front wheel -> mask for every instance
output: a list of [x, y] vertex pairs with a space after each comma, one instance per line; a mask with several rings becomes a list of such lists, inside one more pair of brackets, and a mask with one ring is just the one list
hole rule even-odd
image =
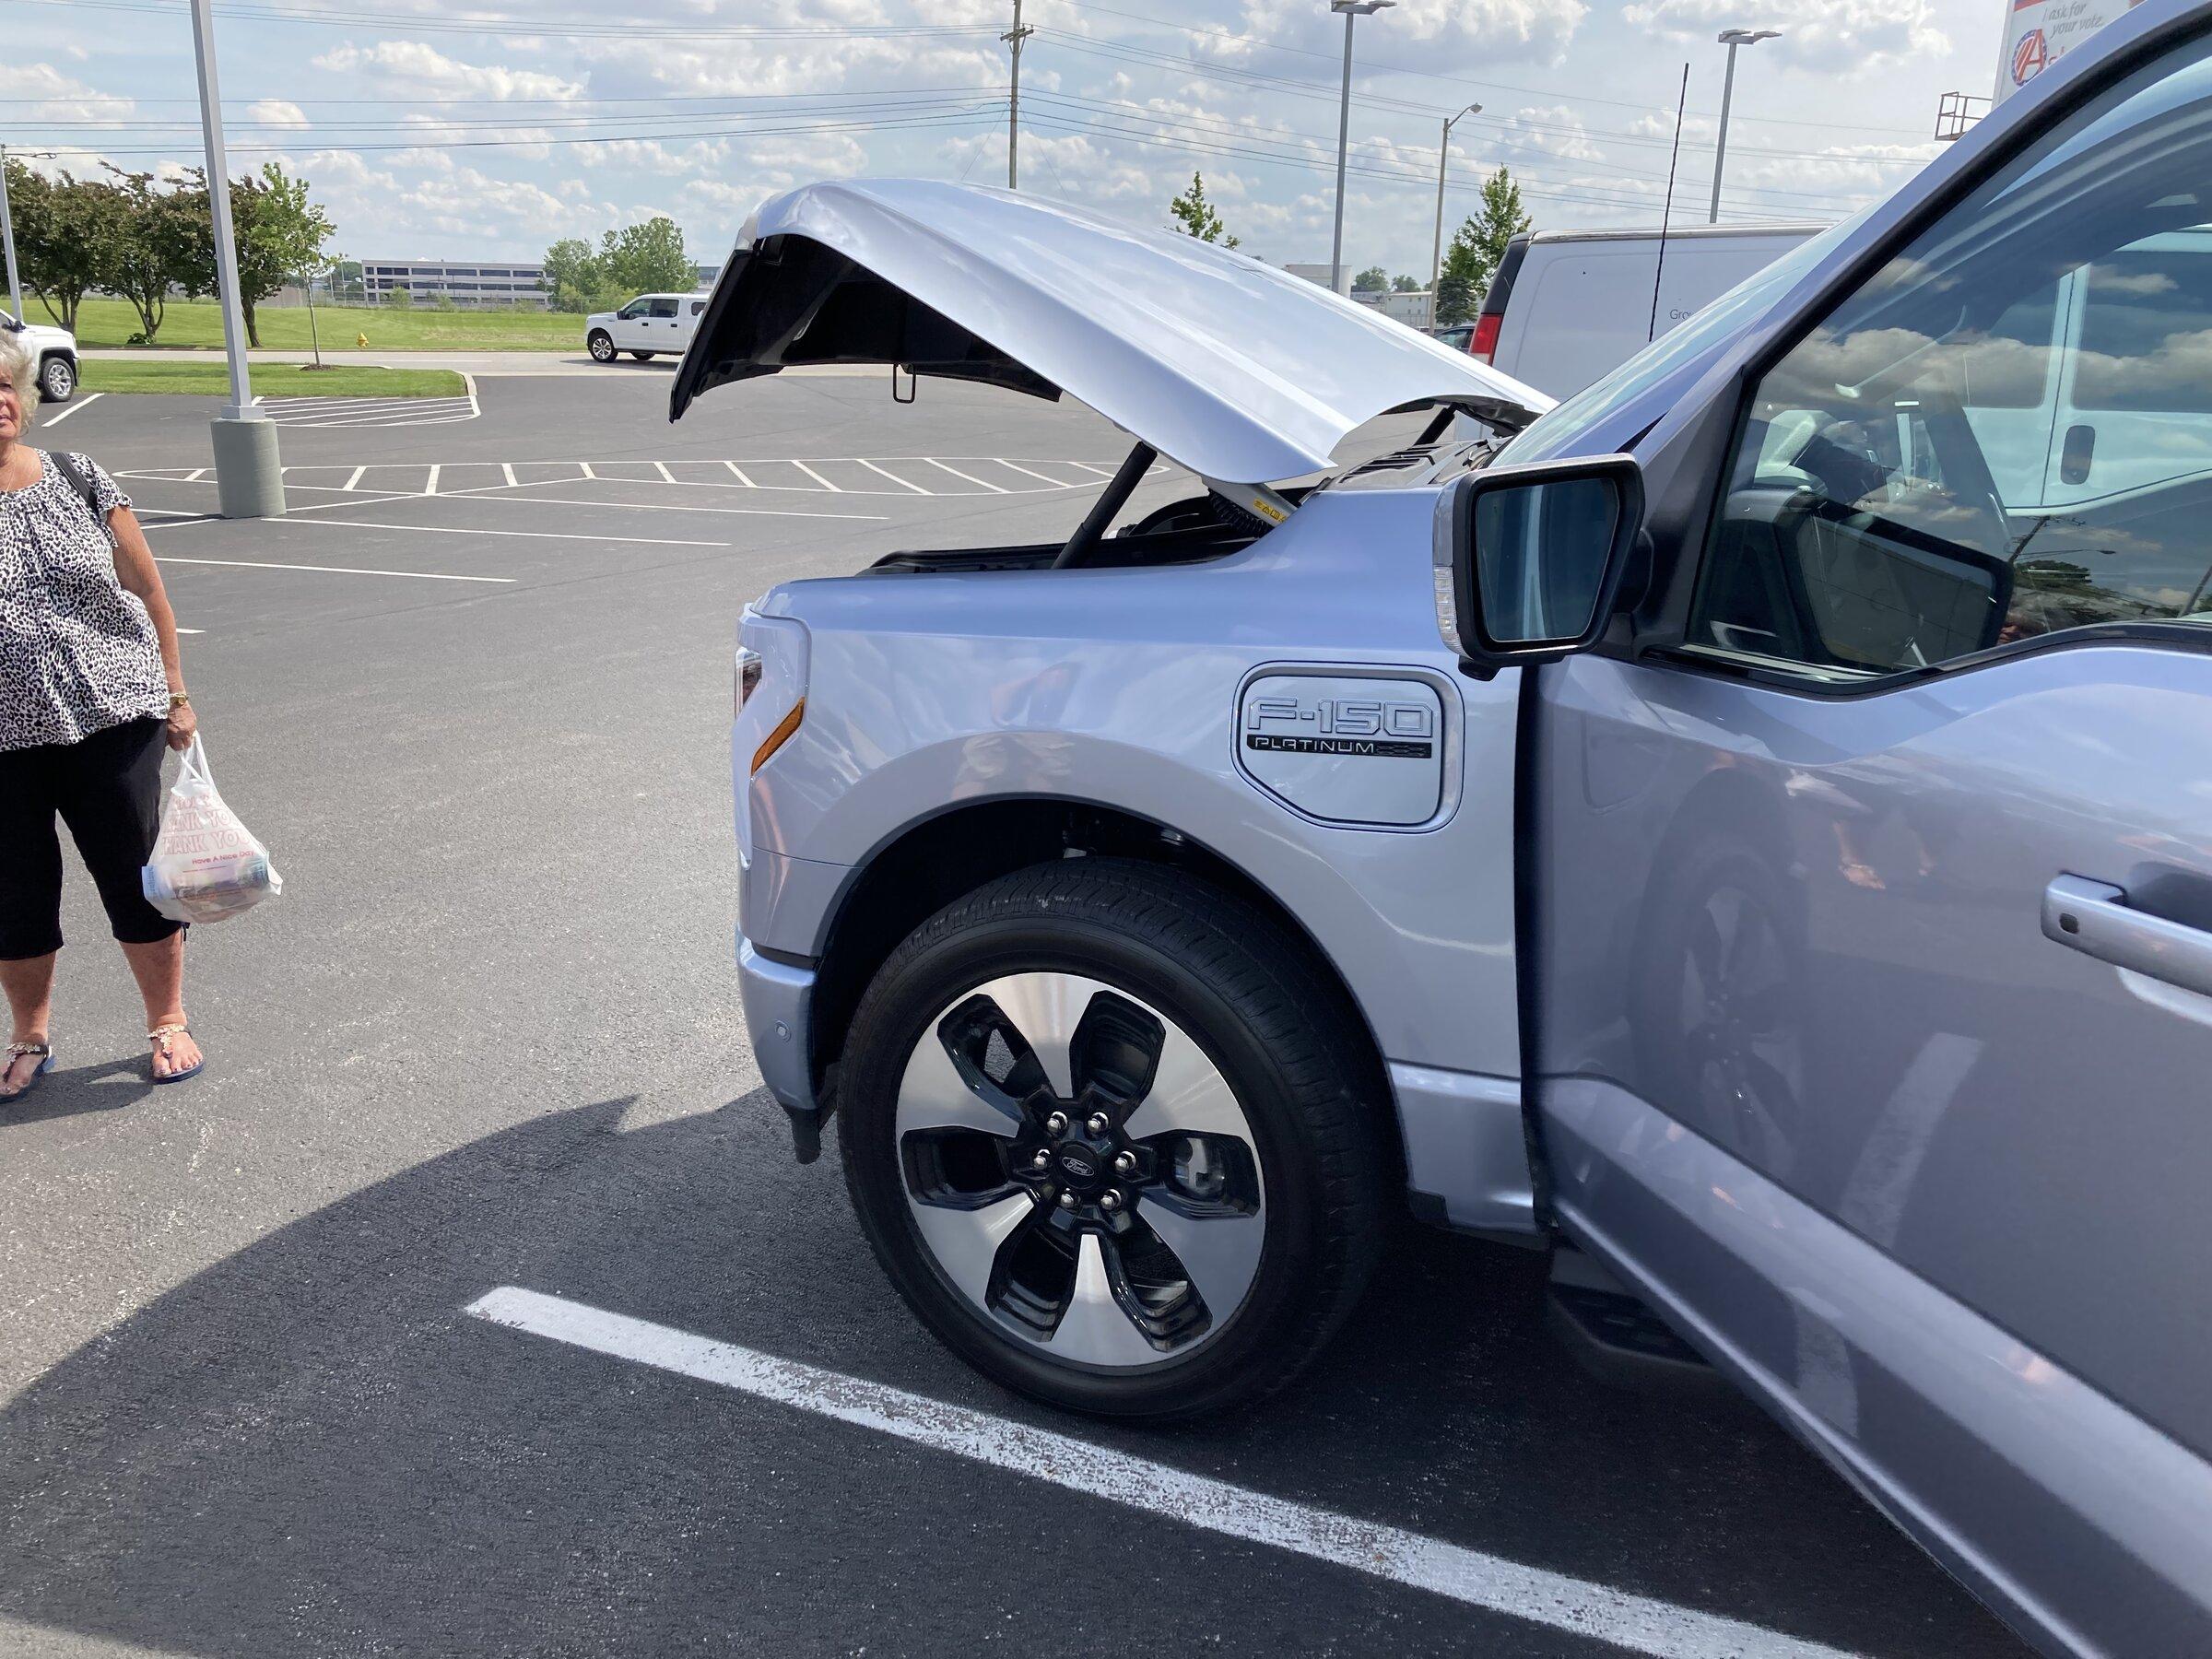
[[65, 404], [71, 399], [77, 385], [77, 372], [75, 363], [65, 357], [54, 356], [45, 359], [40, 369], [40, 388], [42, 400], [54, 404]]
[[1088, 858], [1036, 867], [987, 885], [933, 916], [893, 953], [867, 991], [853, 1023], [840, 1091], [845, 1177], [864, 1230], [895, 1285], [932, 1332], [977, 1367], [1009, 1386], [1065, 1407], [1126, 1418], [1178, 1418], [1254, 1399], [1285, 1383], [1312, 1358], [1352, 1308], [1378, 1255], [1390, 1198], [1386, 1107], [1364, 1033], [1296, 941], [1270, 917], [1216, 888], [1159, 866]]
[[596, 361], [603, 364], [613, 362], [618, 353], [610, 335], [604, 330], [593, 330], [587, 337], [587, 347], [590, 356]]

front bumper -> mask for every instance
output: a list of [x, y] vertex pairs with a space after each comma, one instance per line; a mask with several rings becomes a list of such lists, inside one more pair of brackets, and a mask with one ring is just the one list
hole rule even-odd
[[742, 1000], [750, 1042], [764, 1082], [778, 1101], [792, 1114], [814, 1117], [819, 1114], [809, 1062], [811, 1004], [818, 975], [812, 969], [796, 967], [763, 957], [741, 933], [737, 937], [737, 959]]

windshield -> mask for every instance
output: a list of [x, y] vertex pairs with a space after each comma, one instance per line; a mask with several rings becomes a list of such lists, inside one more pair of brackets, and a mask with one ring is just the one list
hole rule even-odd
[[1871, 207], [1800, 243], [1592, 384], [1564, 400], [1515, 436], [1495, 458], [1493, 465], [1509, 465], [1551, 459], [1571, 451], [1583, 435], [1618, 407], [1633, 399], [1715, 342], [1763, 312], [1847, 235], [1865, 217]]

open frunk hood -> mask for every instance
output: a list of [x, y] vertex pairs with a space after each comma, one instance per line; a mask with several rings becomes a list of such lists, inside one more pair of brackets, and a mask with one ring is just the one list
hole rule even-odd
[[1046, 398], [1071, 395], [1171, 461], [1209, 478], [1263, 484], [1327, 468], [1337, 442], [1363, 422], [1405, 405], [1450, 404], [1508, 428], [1524, 424], [1552, 400], [1480, 362], [1316, 285], [1246, 255], [1182, 234], [1139, 228], [1067, 205], [991, 188], [916, 180], [816, 183], [770, 200], [745, 227], [678, 371], [670, 400], [673, 420], [704, 390], [806, 364], [890, 364], [923, 376], [973, 380]]

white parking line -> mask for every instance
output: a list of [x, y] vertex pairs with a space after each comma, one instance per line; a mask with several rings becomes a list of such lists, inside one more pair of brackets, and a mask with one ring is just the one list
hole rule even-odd
[[928, 463], [951, 475], [994, 493], [1007, 494], [1012, 492], [1004, 488], [959, 470], [941, 461], [932, 459]]
[[1227, 1536], [1261, 1544], [1482, 1608], [1665, 1659], [1841, 1659], [1839, 1651], [1738, 1621], [1525, 1565], [1395, 1528], [1268, 1496], [1069, 1437], [826, 1370], [515, 1287], [500, 1287], [465, 1310], [478, 1319], [738, 1392]]
[[725, 460], [723, 464], [737, 479], [742, 487], [753, 488], [752, 480], [740, 469], [735, 462]]
[[157, 563], [319, 572], [496, 584], [512, 584], [520, 579], [315, 565], [157, 556]]
[[823, 489], [830, 492], [841, 493], [841, 488], [803, 461], [794, 461], [791, 464], [822, 486]]
[[859, 465], [917, 494], [927, 496], [934, 493], [891, 472], [873, 461], [860, 458]]
[[429, 466], [429, 476], [424, 494], [429, 497], [437, 497], [439, 479], [441, 469], [440, 465], [434, 464]]
[[439, 534], [502, 536], [607, 543], [633, 546], [665, 546], [725, 547], [733, 545], [725, 541], [691, 540], [490, 528], [318, 519], [316, 524], [378, 529], [409, 534]]
[[341, 488], [347, 491], [355, 489], [367, 469], [366, 465], [355, 467]]
[[[475, 490], [448, 492], [440, 500], [452, 500], [465, 496], [525, 504], [530, 502], [597, 508], [618, 512], [641, 511], [705, 512], [747, 516], [771, 516], [862, 522], [887, 522], [888, 515], [810, 511], [700, 506], [657, 502], [636, 502], [531, 496], [488, 497], [487, 490], [504, 489], [506, 486], [492, 486]], [[524, 490], [539, 487], [526, 483], [516, 487]], [[618, 483], [624, 480], [594, 480]]]
[[665, 464], [656, 460], [652, 463], [661, 481], [673, 484], [677, 481]]
[[84, 408], [98, 401], [107, 394], [97, 392], [87, 395], [75, 404], [41, 420], [40, 426], [49, 429], [58, 425]]
[[501, 467], [503, 481], [506, 487], [515, 487], [518, 483], [512, 463], [501, 463]]

